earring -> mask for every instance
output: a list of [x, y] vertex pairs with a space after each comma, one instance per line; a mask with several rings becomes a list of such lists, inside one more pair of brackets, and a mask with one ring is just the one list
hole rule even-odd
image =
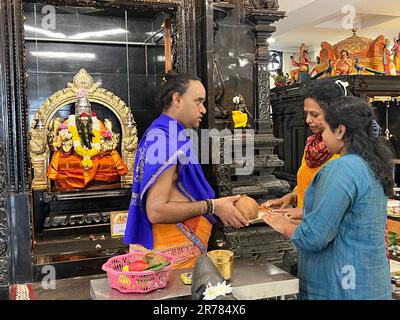
[[341, 140], [343, 138], [341, 136], [337, 136], [337, 139]]

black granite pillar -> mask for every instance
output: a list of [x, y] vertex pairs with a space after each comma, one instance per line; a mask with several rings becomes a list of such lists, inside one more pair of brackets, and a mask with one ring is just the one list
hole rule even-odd
[[0, 214], [0, 298], [8, 298], [8, 284], [30, 282], [32, 277], [31, 262], [31, 238], [29, 204], [29, 172], [27, 138], [27, 116], [26, 83], [22, 4], [20, 0], [2, 0], [0, 4], [0, 103]]
[[270, 73], [268, 68], [268, 64], [270, 60], [269, 51], [269, 45], [268, 40], [276, 29], [276, 27], [270, 25], [286, 16], [285, 12], [272, 10], [246, 7], [245, 12], [246, 19], [252, 26], [251, 30], [255, 39], [255, 53], [254, 76], [255, 100], [256, 111], [255, 116], [256, 127], [257, 133], [262, 133], [271, 134], [272, 132], [270, 94]]

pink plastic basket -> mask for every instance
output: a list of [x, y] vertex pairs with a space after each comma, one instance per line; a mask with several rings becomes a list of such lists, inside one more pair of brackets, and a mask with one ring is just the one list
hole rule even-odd
[[171, 272], [174, 259], [171, 257], [162, 253], [156, 252], [167, 259], [172, 263], [160, 270], [154, 271], [143, 271], [139, 272], [135, 271], [125, 272], [122, 271], [123, 266], [127, 265], [132, 261], [141, 260], [142, 256], [149, 252], [147, 251], [134, 251], [127, 254], [116, 256], [111, 258], [102, 266], [102, 270], [106, 271], [108, 278], [110, 287], [114, 288], [123, 293], [146, 293], [166, 286]]

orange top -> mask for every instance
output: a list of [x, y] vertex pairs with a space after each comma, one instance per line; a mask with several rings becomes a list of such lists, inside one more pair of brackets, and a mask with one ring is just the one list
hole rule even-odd
[[297, 207], [299, 208], [303, 208], [304, 195], [306, 190], [312, 181], [315, 176], [322, 167], [322, 166], [328, 162], [337, 158], [341, 156], [339, 154], [335, 154], [330, 158], [325, 162], [325, 163], [320, 166], [314, 168], [310, 168], [306, 163], [303, 154], [302, 162], [300, 167], [297, 173], [297, 185], [295, 189], [295, 191], [297, 195]]

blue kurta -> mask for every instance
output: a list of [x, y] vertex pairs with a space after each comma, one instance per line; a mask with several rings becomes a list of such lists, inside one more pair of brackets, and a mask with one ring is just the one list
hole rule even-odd
[[290, 240], [299, 251], [298, 274], [300, 285], [299, 299], [391, 299], [391, 286], [389, 264], [386, 255], [386, 246], [384, 238], [386, 225], [386, 214], [387, 198], [380, 182], [376, 179], [367, 162], [357, 155], [348, 154], [326, 164], [317, 174], [305, 194], [303, 219]]

